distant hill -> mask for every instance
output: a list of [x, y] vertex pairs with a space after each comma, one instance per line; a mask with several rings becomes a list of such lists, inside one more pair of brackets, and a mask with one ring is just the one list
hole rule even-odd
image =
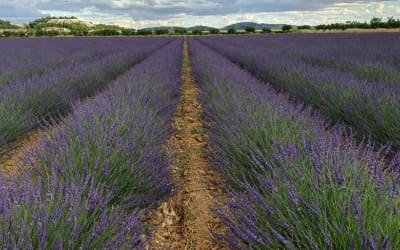
[[187, 28], [189, 31], [198, 30], [209, 30], [216, 29], [216, 28], [208, 26], [200, 25], [196, 25], [198, 26], [194, 26]]
[[183, 27], [173, 26], [156, 26], [158, 27], [153, 27], [143, 28], [143, 30], [149, 30], [153, 31], [160, 30], [170, 30], [174, 31], [173, 30], [182, 28]]
[[222, 28], [222, 29], [227, 30], [232, 28], [236, 30], [242, 30], [246, 28], [247, 27], [252, 27], [258, 30], [265, 28], [276, 29], [281, 29], [284, 24], [267, 24], [263, 23], [247, 22], [240, 22], [234, 24], [228, 25]]
[[176, 26], [162, 26], [154, 27], [144, 28], [144, 30], [149, 30], [153, 31], [160, 30], [168, 30], [172, 31], [178, 29], [185, 29], [189, 31], [198, 30], [208, 30], [215, 29], [215, 28], [208, 26], [200, 25], [196, 25], [198, 26], [194, 26], [187, 28]]
[[[228, 30], [229, 28], [233, 28], [237, 30], [245, 29], [247, 27], [253, 27], [257, 30], [263, 29], [264, 28], [279, 29], [284, 25], [282, 24], [260, 24], [252, 22], [239, 22], [241, 23], [237, 23], [226, 26], [222, 28], [219, 28], [221, 30]], [[203, 25], [198, 25], [187, 28], [183, 28], [189, 31], [199, 30], [206, 31], [214, 29], [218, 29], [218, 28]], [[184, 27], [168, 26], [158, 26], [160, 27], [156, 27], [144, 28], [144, 30], [149, 30], [153, 31], [158, 30], [168, 30], [172, 31], [176, 29], [182, 28]]]

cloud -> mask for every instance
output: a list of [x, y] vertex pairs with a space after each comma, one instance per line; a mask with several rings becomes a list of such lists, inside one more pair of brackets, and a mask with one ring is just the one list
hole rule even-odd
[[10, 0], [7, 5], [10, 11], [4, 11], [0, 3], [0, 18], [5, 17], [5, 12], [12, 13], [13, 19], [19, 18], [28, 21], [39, 15], [73, 15], [89, 21], [104, 22], [137, 27], [164, 25], [176, 25], [189, 26], [197, 24], [213, 25], [219, 27], [231, 22], [242, 21], [273, 22], [299, 24], [312, 24], [324, 22], [334, 22], [358, 19], [368, 19], [372, 16], [397, 16], [400, 11], [399, 1], [361, 0], [186, 0], [142, 0], [136, 1], [128, 0]]
[[186, 1], [180, 0], [143, 0], [139, 1], [125, 0], [42, 0], [35, 0], [35, 4], [38, 9], [45, 10], [49, 10], [78, 11], [84, 8], [91, 7], [95, 7], [105, 12], [114, 13], [138, 13], [143, 12], [153, 16], [174, 15], [184, 13], [190, 15], [217, 15], [246, 13], [269, 12], [296, 11], [312, 11], [319, 10], [340, 3], [359, 3], [384, 2], [379, 0], [366, 0], [362, 1], [356, 0], [347, 0], [343, 1], [337, 0], [190, 0]]
[[38, 10], [28, 5], [21, 5], [21, 6], [13, 4], [13, 2], [1, 3], [0, 1], [0, 18], [1, 18], [14, 22], [18, 23], [22, 22], [26, 20], [31, 20], [39, 17], [43, 14]]

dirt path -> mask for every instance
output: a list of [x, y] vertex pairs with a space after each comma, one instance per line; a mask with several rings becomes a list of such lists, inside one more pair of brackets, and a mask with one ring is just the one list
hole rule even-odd
[[213, 241], [210, 230], [222, 232], [223, 228], [221, 224], [209, 209], [217, 204], [213, 196], [221, 196], [222, 192], [218, 184], [220, 178], [211, 168], [209, 163], [206, 158], [207, 144], [207, 136], [202, 118], [202, 108], [198, 101], [199, 90], [196, 84], [192, 78], [186, 39], [185, 38], [184, 49], [184, 60], [182, 70], [182, 81], [181, 100], [175, 115], [174, 126], [177, 132], [168, 142], [169, 147], [175, 150], [175, 155], [172, 168], [175, 181], [179, 184], [177, 194], [168, 201], [164, 203], [151, 215], [153, 223], [157, 224], [158, 228], [154, 236], [147, 249], [202, 249], [206, 250], [219, 249], [228, 249], [228, 248]]
[[44, 131], [40, 130], [41, 129], [36, 129], [26, 134], [15, 142], [10, 150], [6, 151], [0, 158], [0, 171], [4, 176], [9, 177], [14, 177], [18, 175], [18, 170], [22, 163], [21, 160], [26, 152], [33, 150], [37, 147], [38, 142], [41, 135]]

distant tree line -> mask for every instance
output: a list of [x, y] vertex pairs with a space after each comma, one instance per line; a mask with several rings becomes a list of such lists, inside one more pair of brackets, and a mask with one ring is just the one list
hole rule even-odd
[[125, 28], [114, 25], [97, 24], [92, 25], [79, 21], [75, 16], [55, 17], [48, 16], [34, 20], [23, 27], [15, 25], [8, 21], [0, 20], [0, 37], [4, 37], [55, 36], [65, 36], [69, 35], [76, 36], [128, 36], [139, 35], [143, 36], [148, 35], [178, 35], [191, 34], [195, 35], [214, 34], [218, 34], [222, 33], [227, 34], [275, 33], [287, 33], [297, 29], [298, 30], [316, 29], [317, 30], [343, 30], [355, 28], [365, 29], [388, 28], [400, 28], [400, 20], [390, 17], [385, 21], [381, 18], [374, 17], [368, 22], [348, 21], [344, 23], [321, 24], [314, 27], [307, 25], [302, 25], [295, 27], [291, 25], [283, 25], [280, 29], [273, 30], [265, 26], [262, 30], [257, 30], [253, 27], [249, 26], [241, 30], [230, 28], [226, 30], [222, 30], [213, 28], [189, 30], [185, 28], [178, 27], [170, 28], [146, 29], [141, 29], [137, 30], [129, 28]]
[[300, 25], [296, 27], [298, 28], [297, 29], [301, 30], [305, 30], [313, 28], [309, 25]]
[[393, 28], [400, 28], [400, 19], [396, 19], [392, 17], [389, 17], [386, 22], [385, 20], [384, 22], [382, 18], [374, 17], [368, 22], [348, 21], [344, 23], [323, 24], [315, 26], [315, 29], [320, 30], [335, 30], [339, 29], [343, 30], [355, 28], [364, 29], [369, 29], [384, 28], [388, 29]]

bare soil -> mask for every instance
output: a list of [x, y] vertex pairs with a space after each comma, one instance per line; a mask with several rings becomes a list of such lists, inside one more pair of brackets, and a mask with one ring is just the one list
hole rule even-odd
[[15, 177], [19, 174], [19, 169], [23, 164], [22, 160], [25, 154], [30, 151], [34, 150], [37, 146], [41, 135], [44, 131], [39, 129], [29, 132], [15, 142], [11, 148], [11, 149], [4, 153], [0, 158], [0, 171], [4, 176], [9, 177]]
[[186, 40], [185, 38], [184, 49], [184, 60], [182, 70], [182, 81], [181, 100], [175, 115], [174, 126], [177, 132], [168, 142], [168, 147], [174, 151], [171, 155], [174, 155], [172, 167], [172, 173], [178, 185], [177, 193], [150, 215], [152, 223], [159, 226], [146, 249], [197, 249], [201, 250], [228, 249], [224, 244], [215, 242], [211, 232], [224, 232], [222, 224], [210, 209], [218, 204], [215, 198], [222, 199], [224, 195], [220, 187], [221, 177], [212, 170], [207, 158], [207, 144], [208, 138], [204, 128], [205, 122], [202, 118], [203, 109], [198, 100], [199, 90], [192, 77]]

